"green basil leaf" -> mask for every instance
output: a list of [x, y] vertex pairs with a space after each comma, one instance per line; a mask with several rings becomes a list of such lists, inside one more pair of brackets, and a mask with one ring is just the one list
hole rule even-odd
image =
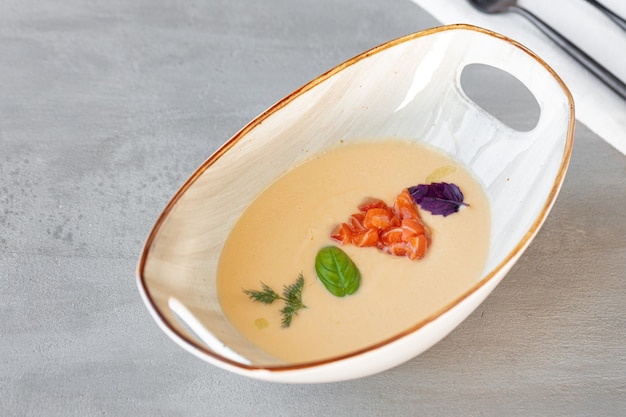
[[315, 260], [315, 267], [318, 277], [330, 293], [338, 297], [341, 297], [355, 293], [359, 286], [360, 282], [360, 273], [357, 267], [347, 254], [337, 247], [333, 246], [329, 246], [321, 249], [318, 253]]

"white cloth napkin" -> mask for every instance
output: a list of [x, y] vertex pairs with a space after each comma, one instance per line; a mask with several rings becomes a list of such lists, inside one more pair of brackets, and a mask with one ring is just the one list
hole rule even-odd
[[[555, 44], [526, 19], [516, 13], [506, 13], [495, 15], [483, 14], [472, 7], [467, 0], [411, 0], [444, 24], [466, 23], [492, 30], [520, 42], [546, 61], [559, 74], [574, 96], [576, 118], [626, 156], [626, 100], [622, 99]], [[518, 4], [532, 12], [554, 28], [623, 81], [626, 82], [626, 32], [601, 12], [584, 0], [519, 0]], [[626, 18], [626, 0], [600, 0], [604, 5], [620, 15]]]

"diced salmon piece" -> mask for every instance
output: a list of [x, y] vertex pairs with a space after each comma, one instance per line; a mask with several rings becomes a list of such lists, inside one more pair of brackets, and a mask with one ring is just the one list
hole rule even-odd
[[406, 256], [407, 254], [407, 244], [404, 242], [398, 242], [396, 243], [392, 243], [392, 244], [388, 246], [386, 251], [390, 254], [397, 256]]
[[354, 233], [352, 239], [353, 244], [358, 247], [368, 247], [377, 246], [379, 241], [379, 237], [377, 229], [365, 229], [367, 230], [356, 232]]
[[401, 226], [401, 219], [400, 219], [392, 208], [389, 209], [389, 210], [391, 214], [391, 226], [393, 227], [397, 227]]
[[390, 245], [396, 243], [402, 242], [403, 229], [400, 227], [393, 227], [383, 231], [380, 235], [381, 244], [382, 243], [386, 245]]
[[361, 212], [365, 213], [371, 209], [376, 208], [387, 208], [387, 204], [382, 200], [375, 198], [368, 198], [362, 202], [358, 207], [358, 208]]
[[394, 217], [394, 213], [390, 209], [386, 208], [370, 208], [365, 214], [365, 218], [363, 224], [368, 229], [374, 228], [381, 229], [385, 229], [392, 226], [392, 218]]
[[421, 259], [425, 254], [429, 244], [428, 239], [424, 234], [410, 237], [407, 243], [407, 256], [413, 260], [417, 259]]
[[351, 216], [350, 221], [353, 231], [362, 231], [366, 229], [367, 228], [363, 225], [365, 217], [365, 214], [361, 213], [356, 213]]
[[352, 243], [353, 236], [353, 232], [350, 226], [346, 223], [342, 223], [335, 227], [331, 234], [331, 238], [343, 244], [348, 244]]
[[405, 188], [397, 197], [394, 205], [394, 209], [401, 220], [409, 218], [420, 219], [421, 217], [418, 210], [417, 206], [414, 201], [407, 188]]
[[407, 242], [409, 238], [419, 235], [423, 235], [427, 232], [423, 224], [420, 220], [413, 218], [406, 218], [402, 220], [403, 240]]

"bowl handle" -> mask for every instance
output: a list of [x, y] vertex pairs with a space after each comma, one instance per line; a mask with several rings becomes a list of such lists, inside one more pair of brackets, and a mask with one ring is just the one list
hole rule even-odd
[[540, 109], [539, 120], [534, 128], [526, 132], [521, 132], [503, 124], [501, 128], [507, 130], [507, 135], [520, 136], [555, 133], [554, 129], [562, 129], [564, 124], [573, 126], [574, 114], [574, 105], [572, 95], [564, 83], [552, 68], [544, 61], [529, 49], [517, 42], [499, 34], [481, 28], [464, 25], [469, 31], [463, 31], [463, 42], [452, 42], [466, 49], [460, 59], [455, 77], [455, 86], [462, 96], [477, 106], [464, 92], [461, 86], [460, 77], [463, 70], [469, 64], [485, 64], [502, 70], [515, 77], [526, 86], [536, 99]]

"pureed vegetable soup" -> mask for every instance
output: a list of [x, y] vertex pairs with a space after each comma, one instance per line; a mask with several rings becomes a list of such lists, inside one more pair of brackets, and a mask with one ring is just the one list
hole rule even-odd
[[[490, 231], [490, 210], [484, 190], [468, 170], [444, 154], [422, 145], [399, 139], [339, 146], [335, 149], [312, 159], [284, 175], [257, 197], [237, 222], [226, 242], [218, 265], [217, 286], [222, 309], [235, 328], [264, 351], [290, 363], [298, 363], [324, 359], [368, 347], [398, 334], [436, 314], [473, 286], [480, 277], [487, 259]], [[375, 246], [359, 247], [354, 244], [344, 244], [330, 237], [343, 222], [348, 223], [363, 202], [377, 197], [392, 208], [397, 197], [408, 187], [439, 182], [456, 184], [463, 193], [465, 204], [449, 216], [434, 215], [424, 209], [417, 208], [431, 241], [423, 258], [411, 259], [407, 256], [396, 256]], [[322, 248], [340, 248], [361, 273], [357, 290], [340, 298], [329, 291], [316, 273], [316, 257]]]

